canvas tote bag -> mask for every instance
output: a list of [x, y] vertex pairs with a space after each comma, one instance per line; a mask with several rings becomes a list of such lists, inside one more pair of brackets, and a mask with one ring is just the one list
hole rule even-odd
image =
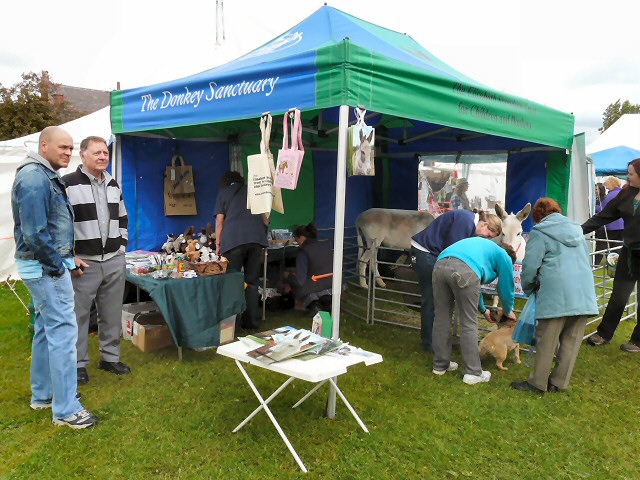
[[247, 203], [247, 208], [250, 209], [252, 214], [263, 214], [269, 215], [272, 209], [284, 214], [281, 192], [279, 188], [273, 186], [275, 175], [275, 169], [273, 160], [273, 156], [270, 150], [269, 143], [272, 125], [272, 118], [270, 114], [264, 114], [260, 120], [261, 140], [260, 146], [261, 154], [247, 156], [248, 172], [247, 184], [248, 188]]
[[[186, 194], [195, 193], [194, 181], [192, 167], [191, 165], [186, 165], [184, 159], [181, 155], [178, 154], [172, 157], [172, 162], [171, 166], [167, 166], [165, 170], [165, 177], [170, 178], [170, 192], [172, 195], [181, 194]], [[179, 165], [175, 164], [179, 161]]]
[[356, 120], [356, 124], [349, 127], [348, 132], [348, 159], [347, 168], [349, 176], [375, 176], [375, 164], [374, 160], [375, 154], [375, 128], [366, 125], [365, 120], [366, 109], [360, 106], [355, 109]]
[[[172, 159], [172, 164], [165, 168], [163, 191], [164, 191], [164, 208], [165, 216], [186, 215], [197, 215], [195, 192], [193, 185], [193, 174], [190, 166], [185, 166], [183, 158], [179, 155], [175, 155]], [[187, 193], [176, 193], [180, 191], [184, 192], [186, 190], [192, 190]], [[181, 165], [175, 163], [180, 161]]]
[[[297, 108], [284, 115], [283, 127], [284, 132], [282, 149], [278, 153], [278, 160], [276, 170], [276, 175], [274, 184], [276, 187], [294, 190], [296, 189], [299, 175], [304, 155], [304, 148], [302, 144], [302, 130], [300, 112]], [[289, 148], [289, 141], [288, 126], [291, 119], [293, 120], [293, 126], [291, 130], [291, 148]]]

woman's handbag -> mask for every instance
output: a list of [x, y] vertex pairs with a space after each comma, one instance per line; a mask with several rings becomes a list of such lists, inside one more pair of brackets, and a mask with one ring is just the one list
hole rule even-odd
[[[283, 142], [283, 148], [279, 150], [274, 185], [276, 187], [295, 190], [296, 188], [304, 154], [304, 148], [302, 144], [302, 131], [300, 114], [299, 110], [295, 109], [285, 114], [283, 126], [284, 131]], [[291, 148], [289, 148], [289, 142], [288, 125], [290, 116], [293, 118], [293, 126], [291, 132]]]
[[532, 293], [528, 298], [526, 303], [519, 317], [512, 336], [515, 343], [520, 343], [535, 346], [535, 333], [536, 319], [535, 315], [536, 301], [536, 293]]

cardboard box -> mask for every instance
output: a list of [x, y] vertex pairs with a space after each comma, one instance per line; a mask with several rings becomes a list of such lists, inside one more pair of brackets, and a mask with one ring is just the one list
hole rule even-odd
[[133, 325], [137, 315], [141, 313], [154, 312], [159, 310], [156, 303], [152, 301], [144, 302], [125, 304], [123, 305], [122, 314], [122, 335], [123, 339], [133, 341]]
[[153, 312], [149, 313], [142, 313], [138, 315], [133, 325], [133, 344], [139, 348], [142, 352], [149, 352], [161, 349], [170, 346], [174, 344], [169, 328], [161, 314], [158, 312]]
[[236, 317], [235, 315], [225, 319], [220, 322], [220, 345], [224, 345], [228, 343], [233, 342], [235, 338], [235, 321]]
[[320, 311], [313, 317], [313, 321], [311, 331], [316, 334], [326, 338], [332, 338], [332, 327], [333, 323], [332, 318], [329, 312]]

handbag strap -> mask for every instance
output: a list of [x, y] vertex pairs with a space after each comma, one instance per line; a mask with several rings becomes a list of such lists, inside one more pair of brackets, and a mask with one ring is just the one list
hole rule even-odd
[[175, 167], [176, 165], [176, 161], [180, 161], [181, 165], [181, 166], [185, 166], [185, 164], [184, 160], [182, 156], [178, 154], [177, 154], [172, 157], [172, 167]]
[[302, 131], [300, 110], [294, 109], [284, 114], [283, 125], [283, 150], [289, 150], [289, 123], [290, 119], [293, 119], [293, 123], [291, 131], [291, 150], [299, 150], [304, 152], [304, 148], [302, 142]]
[[261, 137], [261, 141], [260, 146], [261, 154], [265, 154], [269, 157], [273, 157], [270, 150], [270, 138], [272, 127], [272, 118], [270, 114], [266, 114], [261, 117], [260, 123]]
[[283, 145], [282, 149], [284, 150], [288, 150], [289, 148], [289, 140], [288, 136], [289, 134], [288, 121], [290, 113], [291, 112], [286, 112], [283, 118]]

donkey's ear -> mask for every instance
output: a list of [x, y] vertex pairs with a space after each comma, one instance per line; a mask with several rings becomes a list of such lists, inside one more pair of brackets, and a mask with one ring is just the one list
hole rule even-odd
[[531, 203], [527, 203], [523, 208], [523, 209], [519, 211], [516, 215], [516, 218], [521, 222], [522, 222], [528, 217], [530, 213], [532, 208]]
[[370, 143], [372, 142], [374, 133], [374, 129], [372, 129], [367, 137], [367, 141]]
[[505, 220], [507, 217], [507, 215], [503, 208], [498, 204], [496, 203], [494, 208], [495, 208], [496, 215], [502, 220]]

